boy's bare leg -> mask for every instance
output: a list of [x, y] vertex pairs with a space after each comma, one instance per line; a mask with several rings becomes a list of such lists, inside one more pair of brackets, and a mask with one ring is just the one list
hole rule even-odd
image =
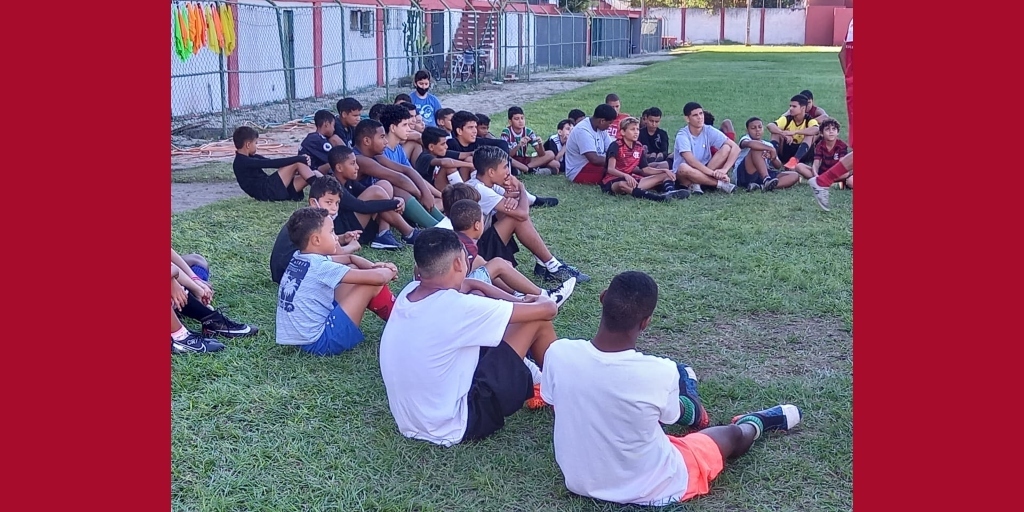
[[529, 167], [526, 165], [513, 158], [514, 159], [510, 159], [512, 166], [521, 173], [525, 174], [529, 171]]
[[[172, 334], [178, 331], [184, 327], [177, 315], [175, 311], [173, 305], [170, 312], [171, 314], [171, 332]], [[525, 352], [524, 355], [525, 358]]]
[[800, 182], [800, 176], [797, 172], [787, 171], [786, 172], [782, 172], [777, 175], [778, 183], [775, 188], [780, 189], [788, 188]]
[[209, 264], [206, 259], [202, 256], [198, 254], [187, 254], [181, 256], [184, 262], [191, 267], [192, 266], [198, 266], [203, 268], [209, 270]]
[[735, 159], [737, 155], [731, 148], [731, 146], [724, 146], [716, 152], [706, 166], [713, 170], [718, 170], [727, 167], [731, 168], [731, 166], [735, 163]]
[[349, 284], [347, 283], [341, 283], [335, 289], [335, 300], [346, 314], [353, 322], [357, 326], [359, 326], [370, 301], [380, 293], [382, 286]]
[[495, 258], [490, 260], [484, 265], [487, 269], [488, 273], [493, 281], [499, 280], [505, 284], [514, 291], [526, 294], [538, 295], [543, 291], [517, 270], [507, 261], [501, 258]]
[[657, 169], [663, 169], [667, 170], [671, 168], [670, 167], [667, 161], [660, 161], [656, 162], [650, 162], [648, 166]]
[[647, 176], [638, 181], [638, 186], [640, 189], [649, 191], [659, 186], [666, 181], [675, 181], [675, 177], [673, 176], [666, 170], [664, 174], [662, 174]]
[[724, 119], [719, 125], [719, 130], [721, 131], [729, 137], [731, 134], [734, 139], [736, 131], [733, 124], [730, 119]]
[[617, 195], [630, 195], [634, 187], [630, 186], [626, 181], [620, 181], [613, 184], [611, 188], [612, 192]]
[[851, 175], [846, 179], [845, 183], [846, 187], [852, 190], [853, 188], [853, 176]]
[[492, 278], [492, 285], [500, 289], [506, 293], [513, 295], [517, 292], [513, 289], [500, 279]]
[[314, 171], [303, 163], [295, 163], [278, 169], [277, 173], [286, 187], [290, 185], [297, 191], [304, 189], [312, 178], [322, 176], [319, 171]]
[[698, 432], [706, 435], [712, 439], [718, 447], [722, 455], [723, 460], [741, 456], [745, 454], [753, 444], [757, 433], [756, 428], [751, 423], [744, 423], [740, 424], [735, 424], [709, 427]]
[[532, 168], [544, 167], [553, 161], [555, 156], [553, 152], [549, 151], [545, 151], [542, 155], [535, 156], [529, 160], [529, 167]]
[[758, 182], [763, 182], [768, 176], [768, 172], [767, 165], [764, 159], [759, 157], [750, 158], [752, 153], [749, 153], [747, 158], [744, 159], [744, 171], [749, 175], [756, 174], [759, 178]]
[[550, 169], [553, 174], [558, 174], [561, 170], [561, 166], [560, 162], [556, 159], [552, 158], [550, 162], [546, 164], [546, 167]]
[[543, 360], [546, 350], [557, 338], [553, 325], [551, 321], [536, 321], [524, 323], [511, 324], [505, 329], [504, 341], [510, 345], [521, 358], [525, 358], [530, 351], [538, 367], [543, 368]]
[[[390, 227], [393, 226], [399, 230], [403, 237], [408, 237], [413, 233], [414, 229], [397, 211], [393, 211], [381, 212], [376, 215], [380, 223], [379, 228], [381, 232]], [[378, 182], [378, 184], [368, 187], [358, 198], [365, 201], [374, 200], [385, 200], [392, 199], [388, 194], [385, 188], [378, 185], [385, 182]], [[366, 226], [372, 216], [371, 214], [367, 214], [355, 213], [357, 218], [363, 226]]]
[[706, 186], [717, 186], [718, 180], [684, 163], [681, 164], [677, 173], [677, 182], [683, 186], [689, 186], [694, 183]]
[[494, 227], [503, 242], [508, 243], [514, 234], [522, 244], [538, 258], [546, 262], [551, 260], [553, 256], [534, 226], [531, 219], [527, 219], [521, 222], [507, 216], [500, 219], [494, 223]]
[[802, 177], [806, 179], [810, 179], [814, 177], [814, 173], [812, 167], [802, 163], [798, 163], [794, 170], [796, 172]]

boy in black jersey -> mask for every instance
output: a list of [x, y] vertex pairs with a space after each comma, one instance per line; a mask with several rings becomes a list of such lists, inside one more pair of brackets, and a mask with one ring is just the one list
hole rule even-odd
[[[312, 170], [309, 166], [311, 162], [308, 156], [302, 155], [284, 158], [268, 159], [256, 153], [259, 134], [254, 128], [242, 126], [234, 130], [233, 141], [237, 151], [233, 164], [233, 170], [240, 188], [249, 196], [259, 201], [302, 201], [304, 197], [304, 188], [313, 180], [324, 175], [318, 171]], [[263, 169], [276, 169], [276, 173], [267, 175]]]

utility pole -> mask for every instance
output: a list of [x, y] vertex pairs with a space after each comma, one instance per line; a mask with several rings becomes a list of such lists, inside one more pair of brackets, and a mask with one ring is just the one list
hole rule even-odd
[[747, 0], [747, 14], [746, 31], [746, 35], [745, 46], [751, 46], [750, 39], [751, 22], [752, 8], [752, 0]]

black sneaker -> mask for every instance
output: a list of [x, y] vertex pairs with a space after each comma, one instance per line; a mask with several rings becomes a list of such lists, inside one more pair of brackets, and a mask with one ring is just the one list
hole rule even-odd
[[674, 189], [670, 191], [666, 191], [663, 195], [668, 199], [674, 200], [677, 199], [685, 199], [690, 197], [690, 191], [687, 189]]
[[775, 178], [766, 177], [764, 181], [762, 182], [761, 186], [762, 192], [769, 192], [775, 189], [778, 184], [779, 180]]
[[218, 311], [215, 311], [208, 317], [202, 321], [202, 334], [209, 337], [216, 336], [221, 336], [228, 339], [235, 338], [253, 336], [259, 332], [257, 327], [235, 322]]
[[557, 198], [551, 197], [543, 197], [537, 196], [536, 201], [530, 207], [553, 207], [558, 205], [559, 201]]
[[544, 266], [544, 272], [543, 277], [545, 281], [549, 281], [562, 282], [566, 281], [570, 278], [576, 278], [577, 283], [582, 283], [590, 281], [591, 278], [577, 269], [564, 263], [562, 263], [557, 271], [553, 272], [549, 271]]
[[547, 272], [546, 266], [541, 263], [536, 262], [533, 272], [536, 276], [540, 277], [544, 277]]
[[174, 341], [172, 338], [172, 354], [200, 353], [215, 352], [225, 349], [225, 345], [219, 343], [212, 339], [204, 338], [197, 333], [189, 332], [188, 336], [183, 341]]
[[414, 228], [414, 231], [407, 237], [403, 236], [402, 241], [408, 245], [414, 245], [416, 240], [422, 231], [422, 230], [418, 228]]

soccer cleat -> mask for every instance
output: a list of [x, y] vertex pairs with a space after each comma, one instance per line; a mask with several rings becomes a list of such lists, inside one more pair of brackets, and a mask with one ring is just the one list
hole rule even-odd
[[537, 196], [535, 202], [530, 206], [535, 207], [553, 207], [559, 205], [559, 199], [552, 197], [543, 197]]
[[219, 351], [225, 348], [225, 345], [219, 343], [212, 339], [204, 338], [198, 334], [190, 331], [185, 339], [180, 341], [176, 341], [172, 339], [172, 354], [202, 353]]
[[817, 204], [826, 212], [830, 211], [829, 206], [829, 187], [823, 187], [817, 183], [817, 178], [815, 177], [809, 179], [807, 183], [811, 187]]
[[776, 178], [766, 177], [761, 186], [763, 192], [769, 192], [774, 190], [778, 184], [779, 180]]
[[405, 243], [409, 245], [413, 245], [420, 234], [423, 230], [414, 227], [414, 231], [407, 237], [403, 236], [402, 239]]
[[371, 243], [370, 247], [373, 249], [384, 250], [399, 250], [402, 246], [389, 230], [379, 234]]
[[801, 420], [801, 414], [799, 408], [793, 405], [787, 404], [783, 404], [771, 408], [756, 412], [736, 416], [732, 419], [732, 423], [739, 425], [745, 423], [749, 423], [753, 425], [757, 431], [755, 439], [759, 438], [764, 432], [773, 431], [787, 431], [795, 427]]
[[685, 189], [674, 189], [670, 191], [667, 191], [663, 194], [665, 198], [670, 200], [683, 199], [689, 198], [691, 194], [689, 190]]
[[698, 429], [702, 429], [707, 428], [710, 424], [710, 419], [707, 412], [702, 403], [697, 390], [698, 384], [698, 380], [692, 367], [681, 364], [677, 364], [680, 376], [679, 390], [680, 394], [680, 402], [682, 413], [678, 423]]
[[257, 327], [236, 322], [222, 314], [220, 311], [214, 311], [212, 314], [202, 321], [202, 335], [208, 337], [217, 336], [221, 336], [229, 339], [234, 338], [254, 336], [259, 332]]
[[545, 281], [551, 281], [562, 282], [566, 281], [570, 278], [575, 278], [578, 283], [590, 282], [591, 278], [577, 269], [564, 263], [560, 262], [558, 270], [551, 272], [544, 266], [544, 273], [542, 274]]
[[534, 392], [533, 397], [529, 398], [525, 403], [526, 407], [532, 410], [539, 410], [549, 405], [541, 398], [540, 389], [540, 383], [533, 385]]
[[795, 169], [799, 162], [798, 161], [795, 157], [791, 157], [784, 165], [784, 167], [789, 170], [791, 170]]
[[543, 294], [555, 301], [556, 305], [560, 307], [569, 297], [573, 293], [577, 280], [575, 277], [571, 277], [560, 285], [559, 287], [548, 290], [543, 290], [542, 293]]
[[691, 193], [691, 195], [703, 195], [704, 192], [699, 184], [694, 183], [689, 186], [689, 189]]

